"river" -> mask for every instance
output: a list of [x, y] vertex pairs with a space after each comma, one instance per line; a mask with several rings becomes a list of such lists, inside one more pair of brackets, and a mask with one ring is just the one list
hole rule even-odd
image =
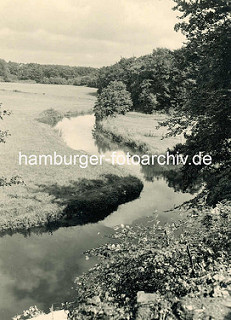
[[[115, 225], [136, 223], [140, 219], [151, 216], [156, 216], [163, 223], [175, 218], [172, 214], [164, 212], [190, 199], [192, 195], [174, 191], [162, 170], [152, 167], [143, 167], [139, 165], [133, 165], [124, 167], [127, 172], [137, 176], [143, 181], [144, 185], [143, 191], [138, 199], [120, 206], [104, 220], [97, 223], [58, 229], [52, 232], [6, 235], [0, 239], [0, 278], [1, 282], [0, 297], [0, 320], [9, 320], [14, 315], [34, 304], [47, 312], [53, 303], [55, 308], [65, 301], [72, 299], [72, 287], [75, 277], [86, 271], [97, 262], [93, 259], [86, 259], [84, 251], [104, 243], [108, 241], [107, 235], [113, 233]], [[103, 138], [99, 140], [94, 134], [94, 128], [95, 122], [92, 114], [69, 119], [63, 119], [55, 128], [62, 133], [62, 137], [69, 147], [75, 150], [83, 150], [88, 153], [95, 154], [104, 154], [107, 159], [114, 150], [119, 154], [124, 154], [129, 150]], [[43, 104], [45, 98], [50, 99], [49, 103], [53, 101], [47, 92], [52, 89], [53, 98], [57, 89], [57, 97], [62, 95], [62, 99], [68, 103], [72, 101], [69, 95], [65, 96], [66, 92], [73, 94], [77, 90], [81, 90], [70, 86], [53, 86], [25, 84], [3, 85], [5, 101], [12, 99], [12, 94], [11, 90], [19, 88], [25, 91], [30, 87], [31, 92], [37, 91], [47, 93], [43, 95], [36, 95], [36, 101]], [[87, 88], [83, 88], [84, 94]]]

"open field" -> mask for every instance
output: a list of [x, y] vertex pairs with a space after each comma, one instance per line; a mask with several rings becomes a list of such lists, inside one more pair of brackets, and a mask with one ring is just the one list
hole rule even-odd
[[62, 86], [60, 90], [59, 86], [25, 85], [17, 84], [17, 88], [22, 85], [22, 89], [15, 91], [11, 84], [4, 84], [0, 89], [0, 100], [3, 104], [3, 108], [13, 111], [11, 115], [6, 117], [1, 123], [1, 130], [8, 129], [11, 135], [5, 144], [0, 144], [0, 152], [1, 176], [5, 177], [9, 180], [12, 176], [20, 176], [18, 180], [25, 182], [14, 185], [7, 185], [0, 188], [0, 230], [30, 227], [44, 224], [48, 221], [58, 220], [64, 208], [60, 203], [57, 203], [55, 196], [49, 194], [48, 189], [51, 185], [68, 186], [71, 181], [76, 181], [80, 179], [102, 179], [101, 175], [108, 174], [113, 174], [119, 176], [125, 175], [122, 170], [105, 163], [103, 166], [90, 166], [84, 169], [74, 166], [67, 166], [63, 165], [57, 166], [27, 166], [25, 165], [19, 166], [18, 161], [18, 155], [19, 151], [28, 155], [51, 154], [55, 151], [60, 155], [82, 154], [67, 147], [57, 132], [47, 124], [41, 123], [35, 120], [42, 111], [51, 108], [63, 113], [69, 112], [88, 112], [92, 109], [95, 98], [95, 89]]
[[136, 112], [130, 112], [125, 115], [119, 115], [114, 118], [108, 118], [100, 123], [103, 132], [111, 136], [114, 140], [122, 143], [133, 148], [138, 151], [145, 152], [152, 154], [158, 154], [166, 152], [167, 148], [171, 148], [176, 144], [182, 141], [183, 137], [171, 137], [161, 140], [161, 137], [167, 133], [167, 129], [163, 127], [156, 129], [156, 125], [157, 127], [159, 122], [166, 120], [166, 115], [161, 114], [157, 114], [149, 115]]

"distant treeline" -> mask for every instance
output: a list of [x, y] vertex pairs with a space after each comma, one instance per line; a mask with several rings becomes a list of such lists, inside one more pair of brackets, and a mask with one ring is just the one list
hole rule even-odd
[[51, 84], [80, 85], [85, 85], [91, 87], [96, 87], [97, 71], [99, 71], [95, 68], [89, 67], [53, 65], [43, 65], [35, 63], [18, 63], [9, 61], [8, 63], [4, 60], [0, 58], [0, 77], [2, 81], [10, 82], [15, 81], [34, 81], [37, 83]]
[[182, 67], [184, 58], [181, 50], [172, 51], [167, 49], [156, 49], [150, 54], [141, 57], [123, 58], [116, 64], [98, 69], [90, 67], [86, 67], [55, 65], [43, 65], [35, 63], [23, 63], [7, 62], [0, 58], [0, 78], [4, 81], [10, 82], [15, 81], [34, 81], [38, 83], [50, 84], [81, 85], [98, 88], [98, 93], [101, 93], [112, 81], [120, 81], [126, 86], [126, 90], [131, 94], [132, 104], [132, 109], [141, 111], [147, 113], [151, 113], [155, 110], [163, 110], [168, 111], [170, 107], [174, 107], [179, 100], [179, 94], [182, 89], [182, 83], [185, 79]]

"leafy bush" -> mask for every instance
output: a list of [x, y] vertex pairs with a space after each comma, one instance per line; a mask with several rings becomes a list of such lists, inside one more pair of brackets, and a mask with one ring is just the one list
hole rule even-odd
[[112, 81], [107, 87], [102, 90], [102, 91], [98, 96], [94, 109], [96, 117], [97, 120], [101, 120], [106, 117], [110, 116], [114, 116], [117, 114], [124, 114], [131, 109], [132, 105], [131, 95], [130, 94], [126, 89], [126, 87], [124, 83], [120, 81]]
[[207, 184], [208, 192], [207, 201], [208, 205], [210, 205], [214, 206], [219, 202], [225, 199], [231, 199], [231, 182], [230, 184], [231, 178], [231, 168], [229, 167], [224, 170], [219, 171], [214, 174], [209, 176], [208, 179]]
[[[2, 131], [0, 128], [0, 143], [5, 143], [5, 141], [6, 137], [10, 134], [9, 133], [8, 131]], [[10, 112], [5, 110], [3, 110], [1, 109], [2, 107], [2, 103], [0, 103], [0, 116], [0, 120], [3, 120], [4, 116], [9, 115], [10, 115]]]
[[95, 319], [100, 319], [100, 315], [105, 311], [99, 308], [106, 303], [114, 306], [114, 316], [118, 308], [122, 308], [125, 314], [121, 317], [114, 317], [118, 319], [133, 319], [137, 309], [137, 292], [143, 291], [156, 294], [159, 300], [167, 303], [162, 303], [158, 312], [162, 312], [164, 307], [171, 311], [174, 319], [176, 301], [186, 296], [197, 297], [203, 296], [208, 297], [227, 296], [230, 289], [229, 265], [230, 237], [229, 225], [230, 221], [230, 204], [220, 204], [216, 209], [210, 210], [196, 217], [192, 217], [176, 225], [160, 227], [158, 223], [151, 221], [145, 225], [129, 226], [120, 226], [114, 235], [111, 243], [87, 252], [88, 256], [93, 255], [100, 257], [100, 263], [84, 275], [76, 279], [76, 301], [67, 306], [70, 313], [70, 319], [81, 319], [75, 317], [79, 310], [79, 305], [88, 304], [90, 299], [98, 299]]
[[22, 314], [20, 315], [15, 316], [12, 320], [26, 320], [31, 319], [35, 317], [42, 316], [44, 316], [44, 313], [40, 310], [36, 307], [38, 306], [31, 306], [28, 310], [24, 310]]

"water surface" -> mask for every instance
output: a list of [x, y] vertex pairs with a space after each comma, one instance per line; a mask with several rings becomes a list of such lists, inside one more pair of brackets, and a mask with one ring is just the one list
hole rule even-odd
[[[10, 235], [0, 238], [0, 320], [9, 320], [14, 315], [21, 312], [32, 305], [36, 305], [47, 312], [52, 304], [57, 305], [72, 298], [72, 292], [71, 288], [75, 277], [88, 270], [96, 262], [92, 259], [87, 260], [83, 251], [96, 247], [108, 241], [107, 235], [113, 233], [113, 227], [119, 224], [131, 224], [137, 219], [149, 216], [156, 216], [165, 223], [176, 217], [168, 213], [162, 212], [176, 206], [191, 198], [191, 194], [184, 194], [180, 192], [176, 192], [169, 186], [169, 182], [166, 178], [163, 168], [155, 167], [142, 167], [138, 165], [124, 167], [128, 172], [139, 177], [144, 182], [144, 188], [139, 199], [122, 205], [105, 219], [97, 223], [58, 229], [50, 233], [33, 233], [29, 235], [17, 234]], [[0, 100], [7, 106], [14, 103], [21, 107], [29, 108], [32, 102], [39, 108], [62, 108], [62, 104], [67, 103], [71, 110], [76, 107], [80, 108], [91, 105], [94, 98], [95, 90], [83, 87], [47, 85], [0, 83]], [[94, 117], [87, 115], [61, 121], [57, 126], [68, 146], [76, 150], [81, 150], [93, 154], [104, 154], [106, 158], [110, 157], [111, 152], [115, 151], [124, 155], [128, 150], [102, 138], [94, 138]]]
[[[136, 164], [138, 165], [127, 165], [123, 166], [127, 172], [140, 178], [145, 186], [139, 198], [131, 202], [121, 205], [115, 212], [111, 214], [101, 222], [104, 226], [112, 227], [118, 224], [130, 224], [137, 219], [153, 215], [156, 212], [161, 213], [165, 216], [162, 211], [170, 210], [188, 200], [192, 197], [189, 193], [175, 192], [173, 188], [169, 186], [170, 182], [166, 177], [166, 168], [159, 166], [143, 166]], [[62, 136], [68, 146], [76, 150], [83, 150], [92, 154], [100, 155], [104, 155], [106, 159], [110, 160], [112, 152], [116, 152], [117, 155], [123, 155], [125, 158], [127, 151], [131, 154], [136, 154], [136, 152], [126, 147], [122, 147], [101, 137], [101, 139], [96, 139], [94, 134], [95, 128], [95, 120], [94, 115], [86, 115], [68, 119], [63, 119], [56, 127], [62, 134]]]

